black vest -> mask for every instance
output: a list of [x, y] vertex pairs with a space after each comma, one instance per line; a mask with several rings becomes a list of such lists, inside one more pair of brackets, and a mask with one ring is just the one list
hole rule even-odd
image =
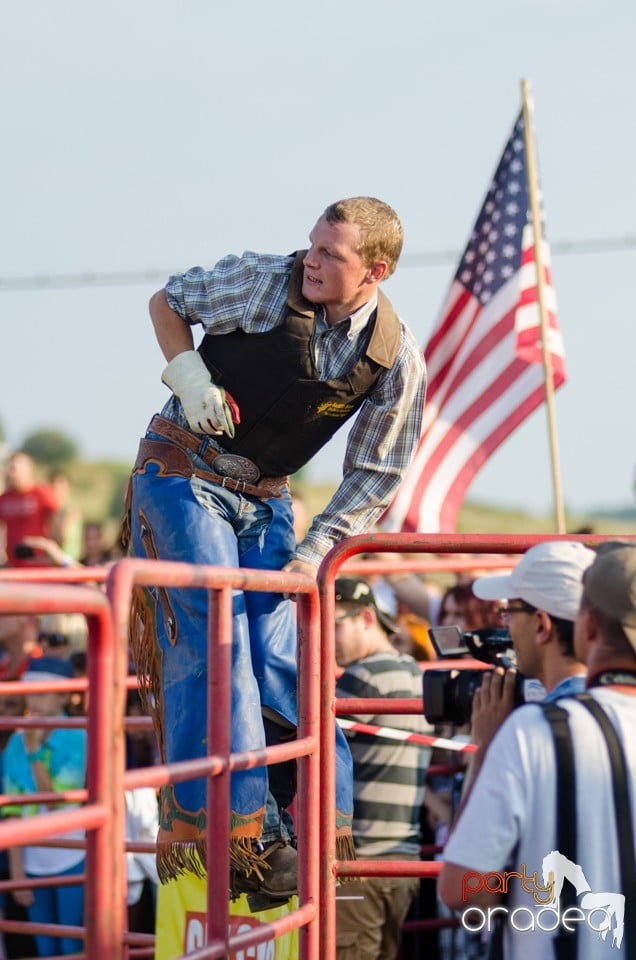
[[225, 450], [251, 458], [265, 476], [284, 476], [295, 472], [307, 463], [314, 455], [357, 410], [384, 370], [393, 366], [400, 344], [400, 322], [387, 299], [378, 290], [378, 305], [361, 336], [368, 338], [365, 353], [342, 378], [320, 382], [313, 363], [310, 346], [315, 324], [314, 306], [301, 296], [304, 250], [296, 254], [289, 282], [286, 319], [280, 326], [263, 334], [245, 333], [242, 329], [223, 335], [204, 335], [199, 351], [215, 383], [226, 388], [239, 404], [241, 420], [233, 440], [223, 435], [222, 444]]

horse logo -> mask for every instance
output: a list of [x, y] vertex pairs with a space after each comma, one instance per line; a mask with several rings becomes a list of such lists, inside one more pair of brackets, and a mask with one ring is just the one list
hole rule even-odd
[[574, 863], [558, 851], [554, 850], [547, 854], [542, 861], [542, 870], [544, 885], [552, 884], [552, 903], [557, 903], [565, 881], [568, 880], [575, 888], [581, 909], [589, 910], [591, 915], [597, 912], [605, 914], [600, 926], [592, 928], [599, 932], [599, 936], [604, 942], [609, 931], [612, 930], [612, 945], [620, 949], [624, 933], [625, 895], [609, 892], [593, 892], [580, 865]]

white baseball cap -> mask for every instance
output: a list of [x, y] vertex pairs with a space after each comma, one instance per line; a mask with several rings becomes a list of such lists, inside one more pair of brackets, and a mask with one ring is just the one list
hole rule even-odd
[[577, 541], [544, 541], [529, 549], [509, 575], [477, 578], [472, 585], [473, 592], [478, 598], [486, 600], [511, 600], [517, 598], [555, 617], [570, 621], [575, 620], [580, 604], [583, 589], [582, 575], [595, 559], [595, 552]]

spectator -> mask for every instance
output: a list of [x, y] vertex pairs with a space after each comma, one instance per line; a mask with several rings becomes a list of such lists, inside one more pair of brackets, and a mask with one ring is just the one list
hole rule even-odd
[[[82, 729], [31, 727], [11, 735], [5, 751], [4, 762], [5, 789], [11, 794], [49, 793], [84, 788], [86, 775], [86, 731]], [[83, 925], [83, 885], [25, 888], [14, 891], [15, 899], [28, 910], [31, 922], [79, 926]], [[85, 856], [84, 849], [27, 846], [23, 848], [12, 848], [9, 852], [11, 878], [15, 881], [39, 877], [67, 877], [83, 873]], [[68, 694], [56, 692], [25, 694], [27, 713], [30, 717], [53, 718], [64, 716]], [[42, 657], [30, 664], [22, 679], [26, 681], [58, 680], [73, 677], [71, 664], [58, 658]], [[80, 953], [81, 941], [74, 938], [35, 934], [39, 957]], [[4, 807], [4, 816], [32, 816], [40, 811], [36, 804]], [[84, 839], [84, 830], [77, 830], [64, 834], [65, 839]]]
[[86, 522], [83, 528], [83, 545], [82, 554], [80, 558], [80, 563], [85, 566], [96, 566], [108, 563], [114, 559], [114, 551], [105, 543], [103, 527], [101, 524], [94, 522]]
[[69, 659], [71, 654], [75, 652], [86, 652], [88, 639], [88, 629], [85, 615], [77, 613], [66, 613], [62, 614], [48, 614], [40, 616], [38, 623], [38, 640], [44, 655]]
[[574, 541], [542, 542], [529, 549], [509, 575], [483, 577], [474, 581], [472, 588], [477, 597], [486, 601], [503, 600], [502, 616], [509, 630], [519, 671], [527, 677], [538, 679], [547, 692], [548, 700], [584, 691], [586, 667], [574, 655], [574, 623], [579, 608], [582, 591], [582, 574], [595, 558], [595, 552]]
[[[433, 762], [447, 765], [456, 770], [445, 775], [436, 775], [430, 782], [425, 801], [437, 845], [443, 847], [448, 838], [450, 827], [456, 812], [466, 775], [467, 755], [436, 750], [433, 754]], [[456, 625], [463, 632], [504, 626], [500, 612], [497, 601], [483, 601], [475, 596], [472, 589], [472, 579], [461, 579], [446, 590], [442, 597], [439, 614], [439, 626]], [[466, 931], [451, 928], [440, 930], [439, 943], [442, 960], [466, 960], [483, 956], [485, 947], [480, 936]], [[443, 724], [436, 731], [441, 737], [455, 740], [459, 743], [467, 743], [473, 738], [469, 723], [459, 725]], [[443, 919], [451, 914], [443, 902], [438, 902], [438, 916]]]
[[16, 452], [9, 459], [6, 472], [6, 489], [0, 496], [0, 524], [4, 529], [5, 547], [7, 564], [12, 567], [41, 565], [48, 563], [37, 549], [23, 545], [24, 538], [30, 536], [40, 536], [49, 538], [54, 536], [56, 515], [59, 505], [53, 488], [36, 483], [34, 462], [30, 456], [23, 452]]
[[18, 680], [27, 668], [31, 660], [42, 655], [42, 649], [38, 642], [38, 620], [36, 616], [29, 614], [11, 615], [1, 614], [0, 619], [0, 680]]
[[[557, 706], [566, 712], [574, 749], [565, 751], [573, 763], [576, 802], [574, 838], [579, 842], [569, 867], [574, 867], [580, 921], [569, 924], [579, 940], [571, 955], [583, 960], [591, 960], [614, 953], [609, 942], [604, 950], [599, 940], [599, 922], [608, 919], [603, 941], [611, 924], [612, 945], [620, 948], [625, 926], [620, 907], [627, 897], [627, 911], [633, 906], [633, 889], [624, 888], [622, 878], [629, 875], [629, 856], [634, 859], [633, 832], [626, 842], [625, 830], [636, 818], [636, 744], [633, 733], [636, 728], [636, 544], [611, 540], [600, 545], [594, 562], [583, 574], [583, 593], [575, 624], [574, 637], [576, 656], [587, 664], [587, 695], [562, 698]], [[513, 874], [518, 866], [543, 885], [543, 892], [533, 888], [544, 903], [555, 909], [560, 889], [550, 888], [546, 862], [553, 864], [559, 841], [557, 811], [557, 781], [563, 790], [563, 761], [557, 766], [554, 737], [541, 705], [526, 704], [511, 713], [484, 752], [478, 752], [479, 770], [446, 847], [445, 861], [439, 880], [439, 892], [448, 905], [459, 910], [473, 909], [472, 922], [500, 899], [501, 885], [481, 883], [489, 873], [510, 871], [509, 898], [504, 911], [510, 922], [515, 909], [524, 907], [525, 923], [508, 922], [504, 934], [504, 956], [509, 960], [554, 956], [557, 929], [559, 938], [571, 939], [558, 916], [536, 923], [539, 905]], [[617, 755], [624, 754], [626, 782], [622, 788], [615, 784], [608, 746], [592, 709], [578, 699], [585, 698], [609, 720], [609, 729], [618, 739]], [[509, 707], [513, 691], [509, 677], [494, 676], [489, 696]], [[628, 935], [625, 956], [635, 948]], [[623, 804], [624, 814], [618, 819], [613, 812]]]
[[[37, 950], [32, 935], [12, 932], [0, 933], [0, 957], [5, 960], [36, 956]], [[25, 922], [29, 920], [27, 910], [16, 901], [12, 892], [0, 893], [0, 917], [13, 922]], [[5, 694], [0, 696], [0, 715], [4, 718], [23, 717], [25, 708], [24, 698], [19, 695]], [[4, 795], [8, 792], [5, 786], [3, 770], [4, 752], [13, 731], [9, 728], [2, 728], [0, 732], [0, 790]], [[6, 881], [10, 880], [8, 850], [0, 850], [0, 880]]]
[[[88, 636], [88, 629], [85, 615], [67, 613], [65, 614], [49, 614], [39, 617], [38, 640], [44, 656], [69, 661], [73, 670], [73, 676], [86, 676], [86, 656]], [[71, 716], [81, 716], [86, 715], [88, 700], [88, 691], [74, 691], [69, 694], [65, 711]]]
[[22, 549], [27, 548], [39, 556], [41, 565], [47, 565], [63, 567], [70, 567], [79, 565], [76, 560], [64, 551], [60, 545], [55, 539], [41, 536], [25, 536], [19, 545]]
[[502, 623], [498, 604], [493, 601], [484, 601], [477, 598], [472, 591], [472, 581], [456, 584], [448, 588], [442, 598], [439, 611], [439, 625], [456, 625], [463, 631], [475, 630], [487, 627], [500, 627]]
[[[421, 849], [420, 820], [426, 772], [432, 750], [419, 744], [384, 739], [364, 733], [348, 735], [354, 764], [354, 807], [353, 834], [358, 859], [394, 859], [419, 860]], [[337, 682], [337, 697], [406, 698], [421, 697], [421, 671], [412, 656], [398, 653], [389, 639], [397, 628], [378, 607], [372, 590], [365, 581], [355, 578], [338, 578], [336, 582], [336, 661], [344, 670]], [[399, 947], [401, 926], [419, 887], [420, 879], [405, 877], [363, 878], [346, 884], [346, 890], [337, 901], [337, 960], [388, 960], [395, 957]], [[353, 718], [361, 722], [424, 734], [431, 731], [422, 715], [383, 716], [357, 715]]]

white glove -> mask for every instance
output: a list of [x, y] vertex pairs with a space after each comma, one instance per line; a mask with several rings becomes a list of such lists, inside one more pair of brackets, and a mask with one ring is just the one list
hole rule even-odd
[[209, 373], [199, 353], [193, 349], [179, 354], [172, 359], [163, 372], [161, 379], [180, 399], [190, 427], [194, 432], [212, 435], [218, 435], [224, 432], [231, 438], [235, 435], [232, 413], [227, 403], [224, 389], [213, 383]]

